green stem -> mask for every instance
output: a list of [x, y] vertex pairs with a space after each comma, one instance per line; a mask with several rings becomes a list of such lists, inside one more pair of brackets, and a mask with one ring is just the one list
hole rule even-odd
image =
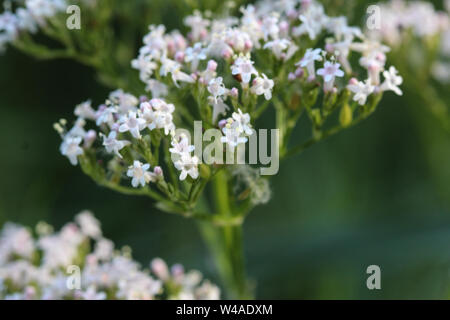
[[242, 218], [234, 215], [230, 203], [227, 176], [225, 171], [219, 171], [214, 178], [214, 190], [216, 209], [219, 216], [226, 220], [235, 220], [235, 224], [220, 225], [203, 222], [199, 224], [202, 235], [213, 257], [220, 276], [227, 293], [227, 298], [232, 299], [249, 299], [253, 297], [249, 291], [248, 284], [246, 277], [243, 247], [242, 224]]

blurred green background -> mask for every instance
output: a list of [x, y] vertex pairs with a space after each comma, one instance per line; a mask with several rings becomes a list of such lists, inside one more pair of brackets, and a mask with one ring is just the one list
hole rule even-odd
[[[245, 246], [248, 272], [256, 286], [258, 299], [316, 299], [449, 298], [450, 236], [450, 135], [442, 130], [426, 110], [426, 106], [390, 94], [385, 96], [378, 111], [365, 122], [323, 142], [285, 163], [272, 181], [273, 198], [268, 205], [256, 208], [245, 223]], [[187, 268], [197, 268], [216, 281], [214, 268], [193, 221], [158, 212], [147, 198], [124, 196], [97, 186], [76, 167], [72, 167], [59, 152], [60, 139], [51, 126], [60, 118], [72, 119], [73, 106], [89, 97], [97, 104], [102, 102], [110, 90], [97, 83], [93, 70], [67, 60], [37, 61], [12, 49], [0, 58], [0, 225], [9, 220], [32, 226], [43, 219], [59, 227], [73, 218], [76, 213], [84, 209], [91, 209], [102, 223], [105, 235], [119, 246], [127, 244], [133, 248], [134, 258], [146, 265], [151, 257], [161, 256], [170, 263], [182, 262]], [[366, 287], [366, 267], [372, 264], [380, 265], [382, 273], [382, 290], [369, 291]], [[164, 21], [174, 26], [181, 25], [181, 19], [171, 11], [171, 4], [168, 0], [160, 10], [154, 13], [152, 22]], [[367, 3], [360, 1], [357, 6], [361, 12]]]

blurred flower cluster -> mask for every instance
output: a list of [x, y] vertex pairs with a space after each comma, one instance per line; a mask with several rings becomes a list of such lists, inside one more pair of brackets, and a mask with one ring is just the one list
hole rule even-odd
[[[138, 98], [120, 89], [112, 92], [104, 104], [94, 109], [88, 100], [75, 108], [76, 121], [72, 128], [67, 128], [67, 121], [63, 120], [54, 126], [64, 139], [60, 150], [75, 166], [79, 161], [84, 171], [98, 183], [121, 192], [146, 194], [162, 202], [167, 210], [192, 215], [191, 211], [207, 182], [220, 170], [228, 168], [230, 180], [238, 176], [232, 174], [230, 167], [218, 162], [208, 166], [200, 160], [204, 150], [196, 150], [186, 135], [175, 135], [175, 129], [182, 129], [192, 132], [195, 120], [201, 121], [203, 130], [214, 128], [221, 132], [220, 142], [224, 150], [229, 152], [246, 143], [255, 132], [255, 120], [272, 105], [276, 113], [275, 127], [279, 130], [279, 158], [296, 153], [320, 140], [368, 117], [375, 109], [384, 91], [392, 91], [400, 95], [403, 80], [394, 66], [386, 65], [387, 46], [365, 36], [358, 27], [349, 26], [345, 16], [330, 17], [317, 1], [288, 1], [262, 1], [240, 8], [239, 16], [196, 12], [184, 19], [184, 23], [189, 30], [186, 36], [176, 30], [168, 32], [164, 25], [151, 25], [138, 56], [130, 64], [137, 70], [149, 93]], [[312, 128], [311, 137], [297, 147], [289, 148], [289, 139], [298, 121], [305, 113]], [[252, 192], [236, 195], [236, 201], [248, 200], [248, 206], [259, 202], [251, 200]], [[152, 182], [157, 188], [144, 188]], [[130, 185], [141, 190], [130, 190]]]
[[385, 3], [379, 3], [380, 12], [379, 27], [367, 32], [370, 37], [387, 44], [392, 48], [387, 57], [395, 63], [401, 74], [414, 74], [415, 76], [406, 78], [404, 86], [412, 103], [423, 107], [431, 113], [444, 129], [450, 131], [450, 110], [441, 92], [446, 92], [450, 77], [450, 0], [443, 0], [443, 6], [445, 10], [439, 11], [430, 2], [420, 1], [391, 0]]
[[[423, 1], [415, 1], [407, 2], [403, 0], [393, 0], [389, 2], [380, 4], [380, 28], [372, 30], [371, 35], [380, 40], [387, 43], [395, 50], [403, 46], [410, 44], [415, 39], [420, 39], [425, 48], [432, 46], [438, 47], [438, 54], [437, 61], [433, 61], [433, 73], [436, 78], [444, 83], [450, 81], [450, 47], [450, 21], [449, 17], [450, 7], [450, 1], [444, 1], [447, 12], [435, 10], [432, 3]], [[419, 66], [425, 62], [419, 60], [430, 57], [416, 56], [415, 59]]]
[[40, 28], [50, 28], [55, 21], [53, 19], [57, 14], [65, 13], [70, 4], [83, 4], [93, 8], [96, 4], [98, 0], [79, 0], [70, 2], [66, 0], [20, 0], [18, 1], [4, 1], [5, 11], [0, 16], [0, 52], [5, 49], [6, 44], [14, 42], [20, 37], [25, 38], [32, 34], [37, 33]]
[[[150, 270], [142, 269], [138, 263], [131, 258], [131, 248], [125, 247], [120, 250], [115, 249], [113, 242], [103, 237], [99, 222], [90, 212], [85, 211], [75, 216], [75, 221], [64, 225], [59, 232], [54, 232], [51, 226], [42, 222], [36, 226], [36, 239], [31, 230], [23, 226], [11, 223], [6, 223], [0, 233], [0, 299], [84, 299], [88, 300], [107, 299], [220, 299], [220, 289], [203, 278], [201, 273], [195, 270], [185, 272], [183, 266], [176, 264], [169, 269], [165, 262], [158, 257], [150, 263]], [[77, 282], [73, 267], [80, 268], [79, 288], [75, 287]]]

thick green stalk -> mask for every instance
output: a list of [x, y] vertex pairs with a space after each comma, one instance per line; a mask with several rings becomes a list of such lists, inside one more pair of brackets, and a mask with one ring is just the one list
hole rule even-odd
[[[251, 299], [253, 295], [249, 292], [248, 283], [246, 277], [243, 247], [242, 227], [242, 223], [234, 225], [219, 226], [206, 222], [201, 222], [200, 227], [203, 237], [211, 252], [220, 276], [227, 293], [226, 297], [230, 299]], [[225, 171], [219, 171], [214, 178], [214, 196], [216, 211], [225, 219], [231, 219], [234, 215], [230, 203], [227, 178]]]

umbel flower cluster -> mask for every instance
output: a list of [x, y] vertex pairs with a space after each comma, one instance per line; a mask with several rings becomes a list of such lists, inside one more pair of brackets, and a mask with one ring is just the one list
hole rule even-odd
[[436, 79], [445, 83], [450, 81], [450, 20], [449, 16], [450, 8], [450, 0], [444, 0], [444, 5], [446, 11], [437, 11], [430, 2], [420, 1], [413, 1], [407, 2], [403, 0], [393, 0], [386, 3], [381, 3], [378, 5], [380, 9], [380, 27], [371, 31], [371, 36], [390, 45], [395, 51], [406, 50], [412, 50], [413, 40], [419, 40], [420, 45], [418, 49], [427, 49], [431, 52], [426, 53], [419, 57], [415, 56], [415, 60], [410, 63], [420, 66], [427, 61], [432, 61], [432, 70], [433, 74]]
[[443, 129], [450, 131], [450, 110], [441, 92], [448, 91], [447, 87], [450, 80], [450, 0], [443, 1], [445, 11], [436, 10], [430, 2], [420, 1], [413, 1], [393, 0], [388, 2], [378, 4], [380, 17], [379, 22], [379, 27], [368, 32], [371, 38], [388, 44], [392, 49], [388, 54], [388, 58], [395, 63], [401, 73], [415, 74], [415, 76], [406, 78], [404, 85], [412, 104], [422, 107], [433, 116]]
[[[184, 23], [190, 31], [185, 35], [176, 30], [169, 33], [163, 25], [151, 25], [138, 56], [131, 63], [146, 86], [148, 94], [137, 97], [120, 89], [111, 93], [106, 102], [94, 108], [89, 100], [76, 107], [74, 114], [78, 117], [73, 128], [67, 128], [67, 121], [63, 120], [54, 126], [64, 139], [60, 150], [75, 166], [79, 162], [84, 171], [100, 184], [126, 193], [145, 194], [165, 203], [163, 207], [172, 211], [190, 212], [205, 185], [217, 172], [225, 169], [232, 178], [235, 166], [226, 166], [218, 162], [208, 166], [199, 159], [203, 150], [196, 150], [186, 135], [175, 135], [175, 129], [192, 130], [194, 120], [201, 120], [204, 129], [216, 128], [221, 131], [220, 142], [226, 150], [233, 150], [238, 146], [246, 144], [250, 136], [255, 133], [254, 125], [257, 118], [272, 105], [276, 115], [276, 128], [280, 130], [279, 153], [282, 158], [300, 151], [318, 141], [364, 119], [373, 112], [385, 91], [402, 94], [400, 87], [403, 80], [394, 66], [386, 65], [387, 46], [365, 36], [358, 27], [349, 26], [345, 17], [329, 17], [317, 1], [260, 1], [255, 4], [240, 8], [240, 16], [202, 14], [197, 12], [185, 18]], [[298, 121], [304, 113], [310, 121], [312, 136], [302, 144], [290, 148], [289, 139]], [[235, 197], [237, 201], [246, 200], [255, 205], [251, 190]], [[333, 125], [333, 115], [339, 112], [338, 122]], [[147, 184], [153, 184], [157, 187], [148, 188]]]
[[[31, 230], [23, 226], [11, 223], [6, 223], [0, 233], [0, 299], [49, 299], [53, 300], [66, 299], [84, 299], [88, 300], [123, 299], [220, 299], [220, 289], [203, 278], [199, 271], [185, 271], [182, 265], [176, 264], [169, 268], [161, 258], [154, 258], [150, 264], [150, 270], [143, 269], [138, 263], [131, 258], [131, 249], [127, 247], [117, 250], [112, 241], [103, 237], [99, 222], [90, 212], [85, 211], [75, 216], [75, 222], [68, 223], [58, 232], [54, 232], [51, 226], [42, 222], [36, 226], [36, 239]], [[80, 269], [79, 280], [75, 279], [78, 266]]]
[[4, 1], [5, 11], [0, 14], [0, 51], [3, 51], [7, 44], [15, 42], [19, 37], [26, 38], [29, 34], [33, 34], [37, 33], [39, 29], [53, 23], [51, 18], [61, 13], [65, 13], [70, 4], [77, 4], [81, 3], [92, 7], [96, 5], [97, 0], [79, 0], [75, 1], [59, 0], [20, 0], [18, 1]]

